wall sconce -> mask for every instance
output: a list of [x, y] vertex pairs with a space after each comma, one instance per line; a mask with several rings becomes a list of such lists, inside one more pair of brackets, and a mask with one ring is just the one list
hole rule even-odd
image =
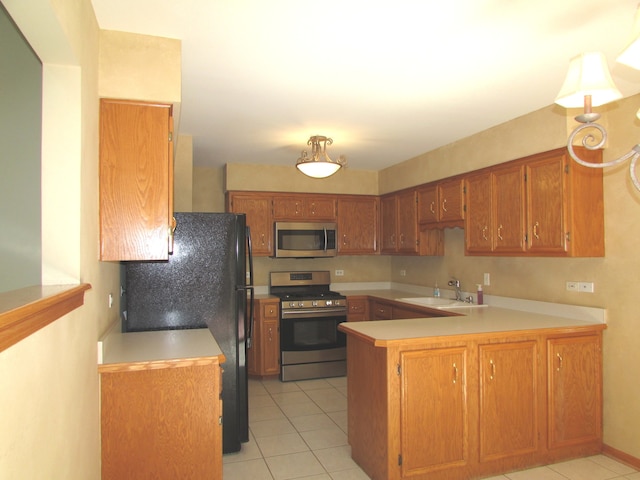
[[297, 160], [296, 167], [305, 175], [315, 178], [325, 178], [330, 176], [337, 172], [341, 167], [346, 166], [346, 158], [343, 154], [335, 161], [331, 159], [326, 152], [326, 144], [332, 145], [333, 140], [325, 136], [311, 136], [307, 143], [312, 146], [312, 151], [310, 157], [305, 150], [301, 152], [301, 156]]
[[[629, 152], [614, 160], [602, 163], [593, 163], [585, 161], [578, 156], [574, 150], [574, 142], [577, 135], [585, 131], [581, 144], [590, 151], [602, 148], [606, 142], [607, 133], [604, 127], [596, 122], [600, 118], [600, 114], [592, 112], [592, 107], [602, 105], [620, 99], [622, 95], [614, 84], [609, 72], [606, 60], [603, 54], [599, 52], [591, 52], [581, 54], [571, 59], [568, 73], [555, 102], [565, 108], [578, 108], [583, 107], [583, 113], [574, 119], [582, 124], [576, 127], [568, 137], [567, 148], [572, 159], [581, 165], [591, 168], [603, 168], [620, 164], [630, 159], [629, 174], [636, 189], [640, 191], [640, 183], [635, 172], [636, 164], [640, 155], [640, 145], [635, 145]], [[618, 61], [640, 70], [640, 26], [639, 9], [636, 14], [633, 40], [618, 57]], [[593, 128], [599, 132], [595, 136]], [[636, 115], [640, 118], [640, 109]]]

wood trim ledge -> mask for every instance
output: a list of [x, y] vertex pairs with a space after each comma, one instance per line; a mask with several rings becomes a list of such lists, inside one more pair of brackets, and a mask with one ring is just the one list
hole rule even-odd
[[55, 285], [47, 286], [41, 285], [0, 293], [0, 353], [28, 336], [84, 304], [84, 292], [91, 288], [90, 284], [85, 283], [74, 285]]

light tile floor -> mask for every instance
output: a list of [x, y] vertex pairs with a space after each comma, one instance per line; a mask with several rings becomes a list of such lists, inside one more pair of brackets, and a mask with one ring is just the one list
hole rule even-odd
[[[369, 478], [351, 458], [346, 434], [347, 427], [346, 377], [282, 383], [278, 380], [249, 380], [249, 410], [250, 440], [238, 453], [223, 455], [223, 480], [368, 480]], [[589, 457], [492, 477], [488, 480], [640, 480], [640, 472], [602, 455]]]

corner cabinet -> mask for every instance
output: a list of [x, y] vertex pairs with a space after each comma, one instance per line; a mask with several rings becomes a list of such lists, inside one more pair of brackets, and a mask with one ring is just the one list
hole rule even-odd
[[[604, 215], [602, 170], [584, 167], [570, 160], [566, 147], [528, 157], [470, 174], [465, 179], [466, 212], [465, 221], [465, 254], [470, 255], [535, 256], [596, 257], [604, 256]], [[581, 156], [594, 163], [601, 163], [602, 151], [589, 151], [576, 147]]]
[[376, 254], [378, 250], [379, 201], [377, 197], [371, 196], [339, 196], [337, 203], [338, 254], [345, 255]]
[[246, 224], [250, 228], [253, 252], [253, 256], [270, 256], [274, 254], [273, 243], [273, 217], [272, 213], [273, 207], [273, 196], [266, 194], [228, 192], [226, 199], [226, 211], [231, 213], [246, 214]]
[[381, 212], [382, 246], [381, 253], [401, 254], [408, 255], [417, 255], [419, 252], [418, 231], [417, 212], [417, 193], [414, 189], [389, 195], [383, 196], [381, 200]]
[[100, 260], [107, 261], [151, 260], [167, 260], [172, 247], [173, 221], [173, 145], [172, 138], [173, 122], [171, 105], [123, 100], [100, 99], [99, 150]]

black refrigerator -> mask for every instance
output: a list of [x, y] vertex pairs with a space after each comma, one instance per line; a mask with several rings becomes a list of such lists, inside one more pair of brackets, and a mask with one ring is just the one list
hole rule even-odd
[[125, 262], [122, 275], [123, 303], [123, 332], [172, 329], [209, 328], [226, 358], [222, 365], [223, 433], [223, 453], [239, 452], [242, 442], [248, 442], [248, 402], [246, 356], [247, 342], [250, 346], [253, 318], [253, 279], [250, 235], [244, 215], [208, 213], [175, 213], [177, 224], [175, 232], [173, 251], [168, 261]]

